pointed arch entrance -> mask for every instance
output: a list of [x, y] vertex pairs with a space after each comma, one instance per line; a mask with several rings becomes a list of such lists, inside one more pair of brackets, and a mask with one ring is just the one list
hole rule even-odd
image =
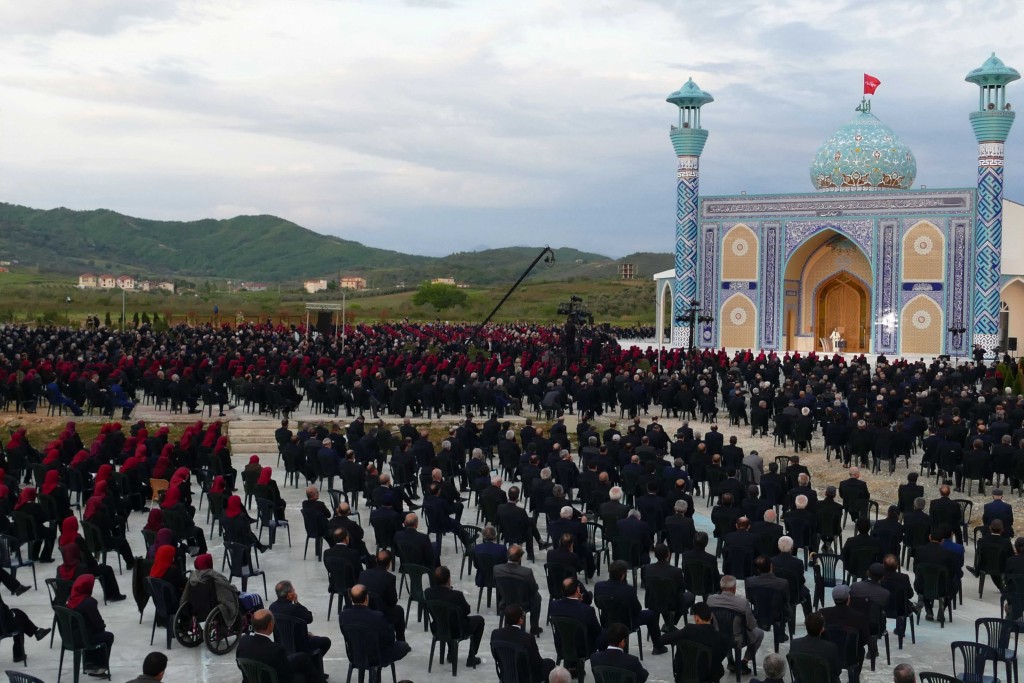
[[858, 279], [845, 271], [837, 274], [823, 282], [819, 287], [815, 303], [815, 309], [817, 313], [817, 329], [822, 331], [819, 336], [830, 336], [833, 330], [837, 331], [846, 343], [846, 351], [853, 353], [866, 352], [868, 347], [869, 327], [870, 296], [865, 285]]

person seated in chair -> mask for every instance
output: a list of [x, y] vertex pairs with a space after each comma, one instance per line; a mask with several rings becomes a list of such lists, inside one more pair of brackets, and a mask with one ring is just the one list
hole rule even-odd
[[[296, 674], [301, 674], [302, 680], [308, 683], [323, 683], [325, 678], [307, 653], [301, 652], [288, 655], [283, 645], [274, 641], [275, 618], [269, 609], [260, 609], [254, 613], [252, 621], [252, 633], [244, 635], [240, 638], [236, 651], [236, 659], [247, 659], [263, 663], [275, 671], [279, 683], [294, 683]], [[258, 683], [258, 681], [244, 676], [243, 683]]]
[[606, 634], [608, 645], [606, 649], [593, 653], [590, 658], [590, 663], [593, 668], [605, 666], [626, 670], [634, 674], [636, 683], [644, 683], [648, 678], [649, 674], [636, 656], [624, 651], [630, 634], [627, 626], [620, 623], [613, 623], [608, 628]]
[[830, 683], [839, 683], [842, 670], [838, 647], [831, 641], [823, 637], [826, 621], [821, 612], [814, 612], [806, 617], [805, 624], [807, 635], [800, 638], [796, 638], [790, 643], [790, 655], [805, 654], [813, 655], [822, 659], [829, 663], [832, 676]]
[[[284, 580], [275, 584], [275, 594], [278, 598], [269, 606], [270, 610], [275, 617], [282, 615], [298, 619], [308, 625], [312, 625], [313, 617], [311, 611], [300, 603], [292, 581]], [[306, 643], [306, 653], [312, 657], [315, 651], [319, 651], [318, 657], [322, 659], [331, 648], [332, 642], [328, 637], [315, 635], [307, 630]]]
[[455, 607], [459, 614], [459, 632], [470, 635], [470, 644], [466, 662], [467, 667], [474, 668], [481, 663], [481, 659], [477, 656], [484, 629], [484, 620], [482, 616], [470, 614], [470, 607], [463, 593], [451, 587], [451, 571], [443, 565], [434, 570], [434, 583], [423, 592], [427, 601], [439, 601]]
[[603, 598], [610, 598], [626, 607], [631, 621], [647, 627], [649, 637], [653, 644], [653, 654], [658, 655], [668, 651], [661, 643], [661, 635], [658, 623], [659, 617], [656, 611], [642, 608], [638, 599], [636, 589], [627, 582], [626, 578], [629, 572], [629, 567], [624, 561], [616, 560], [609, 567], [609, 579], [595, 584], [594, 593], [595, 602], [600, 603]]
[[545, 683], [549, 681], [549, 676], [555, 668], [555, 664], [553, 660], [541, 657], [535, 637], [525, 631], [525, 613], [519, 605], [510, 605], [504, 609], [504, 625], [491, 631], [491, 640], [492, 654], [497, 661], [498, 657], [495, 647], [504, 644], [512, 645], [527, 651], [528, 669], [525, 680], [531, 683]]
[[411, 647], [408, 643], [396, 639], [394, 629], [381, 612], [370, 609], [368, 605], [369, 593], [364, 585], [358, 584], [350, 589], [351, 606], [341, 611], [339, 618], [339, 624], [344, 634], [347, 627], [361, 632], [376, 639], [381, 658], [380, 665], [387, 666], [402, 659], [411, 652]]
[[[669, 645], [690, 641], [706, 646], [710, 649], [712, 654], [708, 669], [696, 671], [698, 681], [719, 681], [725, 676], [723, 661], [732, 653], [732, 643], [730, 638], [719, 631], [713, 623], [712, 610], [705, 601], [694, 605], [691, 611], [693, 622], [676, 631], [664, 636], [662, 643]], [[678, 650], [673, 665], [678, 680], [678, 674], [682, 669], [681, 650]]]

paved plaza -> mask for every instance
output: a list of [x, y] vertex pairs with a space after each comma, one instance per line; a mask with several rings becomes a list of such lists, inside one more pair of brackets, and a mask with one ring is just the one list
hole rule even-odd
[[[303, 559], [304, 534], [299, 507], [304, 496], [303, 488], [281, 487], [288, 504], [287, 518], [293, 526], [289, 548], [286, 535], [281, 531], [274, 549], [259, 557], [271, 593], [277, 580], [288, 579], [295, 583], [300, 600], [315, 614], [311, 632], [332, 638], [334, 644], [324, 663], [332, 681], [343, 681], [348, 666], [336, 618], [326, 619], [328, 598], [326, 572], [314, 555], [311, 543], [308, 559]], [[964, 604], [955, 611], [953, 622], [942, 629], [937, 623], [920, 622], [916, 645], [906, 641], [903, 651], [897, 650], [895, 637], [891, 637], [892, 665], [909, 661], [917, 671], [952, 672], [950, 641], [974, 639], [974, 618], [998, 614], [998, 594], [989, 582], [983, 600], [977, 599], [977, 580], [967, 575], [964, 582]], [[134, 600], [100, 607], [108, 629], [116, 635], [111, 661], [113, 681], [128, 681], [141, 673], [141, 661], [149, 650], [163, 649], [163, 632], [159, 628], [152, 647], [149, 643], [154, 608], [149, 604], [140, 624]], [[189, 650], [174, 642], [168, 654], [170, 662], [165, 681], [227, 682], [241, 680], [233, 655], [215, 657], [203, 647]], [[276, 481], [284, 482], [284, 470], [268, 447], [257, 445], [267, 440], [251, 434], [271, 433], [277, 422], [230, 413], [235, 468], [241, 469], [253, 452], [259, 452], [264, 465], [274, 466]], [[415, 620], [415, 606], [406, 635], [413, 652], [397, 664], [398, 678], [418, 682], [451, 680], [451, 666], [439, 666], [435, 660], [432, 673], [426, 671], [431, 638]], [[49, 625], [51, 612], [42, 580], [53, 576], [57, 565], [36, 565], [40, 589], [16, 598], [4, 596], [9, 605], [24, 609], [39, 624]], [[497, 680], [489, 646], [489, 633], [499, 623], [494, 609], [486, 609], [486, 600], [480, 611], [487, 623], [480, 655], [484, 662], [475, 670], [465, 669], [466, 642], [460, 650], [459, 676], [482, 680]], [[57, 680], [59, 640], [51, 650], [46, 643], [29, 639], [27, 671], [49, 683]], [[442, 561], [453, 570], [453, 585], [466, 593], [473, 608], [478, 594], [471, 575], [459, 580], [461, 553], [447, 535], [443, 546]], [[771, 445], [771, 438], [750, 438], [748, 429], [723, 424], [719, 426], [726, 435], [737, 434], [741, 447], [758, 449], [767, 462], [776, 454], [789, 452]], [[825, 463], [818, 434], [814, 453], [804, 459], [816, 475], [816, 485], [821, 486], [829, 479], [846, 477], [840, 466]], [[645, 640], [645, 664], [653, 681], [672, 681], [670, 655], [652, 656], [650, 643]], [[885, 495], [874, 492], [904, 480], [906, 471], [901, 465], [894, 477], [879, 475], [866, 477], [875, 498], [889, 502]], [[137, 512], [131, 516], [128, 537], [137, 556], [144, 550], [141, 528], [146, 518]], [[866, 683], [891, 680], [891, 667], [884, 664], [884, 645], [876, 672], [865, 670], [860, 679]], [[710, 511], [699, 498], [695, 520], [698, 528], [711, 533]], [[544, 657], [555, 657], [551, 627], [547, 627], [538, 640]], [[137, 417], [159, 423], [169, 418], [168, 414], [140, 406]], [[544, 587], [543, 552], [538, 551], [536, 563], [526, 563], [534, 572], [540, 586]], [[218, 570], [223, 553], [222, 539], [215, 534], [209, 542]], [[361, 509], [369, 547], [373, 549], [373, 533], [365, 506]], [[469, 504], [463, 517], [465, 523], [476, 524], [477, 508]], [[0, 644], [0, 661], [10, 664], [10, 642]], [[127, 571], [118, 577], [124, 592], [130, 592], [132, 579]], [[680, 421], [661, 417], [666, 430], [673, 434]], [[759, 654], [758, 664], [771, 649], [769, 635]], [[71, 680], [70, 658], [65, 662], [62, 680]], [[200, 525], [206, 518], [206, 505], [195, 517]], [[574, 434], [575, 416], [569, 416], [569, 431]], [[936, 496], [932, 478], [926, 496]], [[296, 415], [292, 421], [316, 418], [309, 415]], [[973, 560], [973, 545], [967, 549], [968, 564]], [[250, 590], [262, 590], [262, 583], [250, 584]], [[798, 636], [803, 634], [802, 619], [798, 619]], [[811, 572], [807, 573], [808, 586], [814, 581]], [[598, 579], [607, 578], [606, 565]], [[30, 577], [19, 572], [22, 582]], [[974, 508], [980, 512], [980, 497]], [[451, 417], [439, 422], [449, 425]], [[725, 681], [736, 679], [728, 673]], [[587, 680], [594, 680], [588, 669]], [[542, 515], [541, 534], [545, 534]]]

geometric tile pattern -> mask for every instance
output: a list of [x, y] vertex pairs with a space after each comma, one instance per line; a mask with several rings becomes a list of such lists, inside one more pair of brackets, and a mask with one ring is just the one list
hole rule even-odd
[[683, 315], [690, 301], [697, 296], [697, 237], [698, 233], [697, 208], [699, 193], [699, 156], [682, 156], [678, 158], [677, 183], [677, 214], [675, 251], [674, 255], [676, 283], [673, 305], [673, 328], [678, 326], [675, 320]]
[[1003, 185], [1003, 168], [1002, 145], [985, 144], [985, 157], [979, 156], [978, 176], [978, 221], [974, 233], [974, 240], [976, 265], [974, 280], [974, 342], [979, 344], [979, 335], [984, 335], [984, 340], [995, 339], [998, 344], [999, 322], [999, 289], [1002, 205]]

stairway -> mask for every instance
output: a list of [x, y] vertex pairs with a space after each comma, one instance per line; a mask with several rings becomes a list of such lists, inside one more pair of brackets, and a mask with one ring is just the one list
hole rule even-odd
[[233, 420], [228, 423], [228, 434], [232, 448], [233, 458], [244, 458], [244, 462], [248, 462], [248, 457], [254, 454], [261, 456], [261, 461], [268, 465], [273, 466], [277, 459], [278, 451], [274, 433], [280, 425], [277, 421], [265, 420]]

